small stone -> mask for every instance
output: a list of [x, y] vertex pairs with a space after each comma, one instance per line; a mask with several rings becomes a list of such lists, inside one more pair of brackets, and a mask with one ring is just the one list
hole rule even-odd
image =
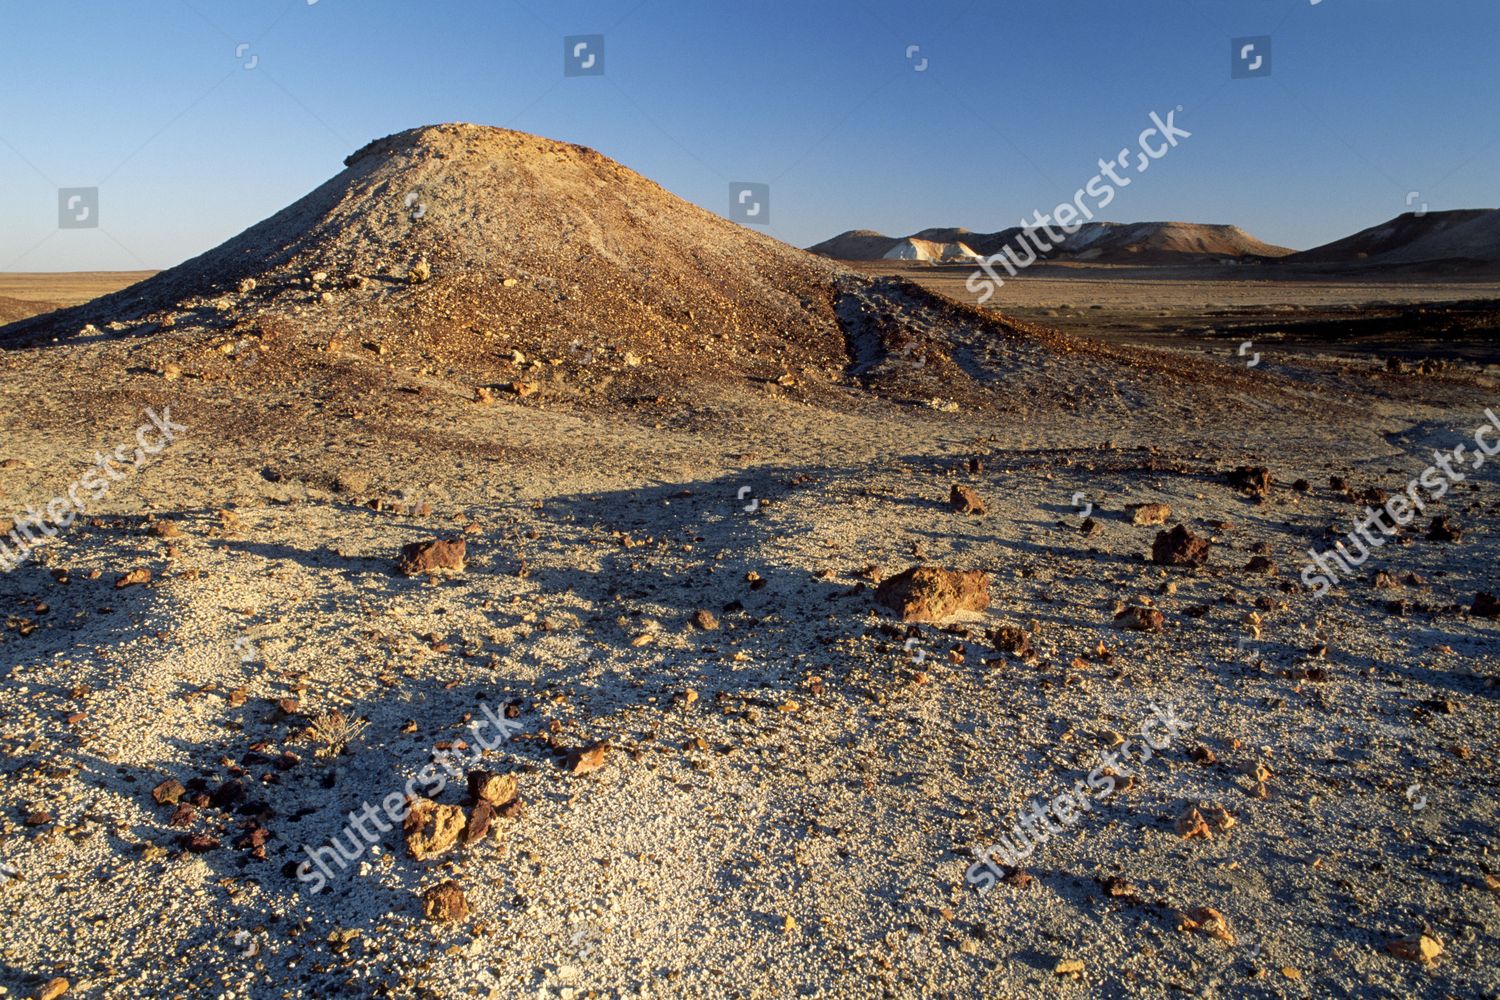
[[1165, 623], [1165, 617], [1162, 612], [1156, 609], [1138, 606], [1129, 606], [1116, 616], [1116, 622], [1122, 627], [1130, 630], [1157, 633], [1163, 631]]
[[989, 632], [989, 638], [992, 644], [1000, 651], [1017, 656], [1023, 656], [1030, 650], [1031, 642], [1030, 634], [1019, 626], [1007, 624], [994, 629]]
[[1456, 543], [1460, 541], [1465, 530], [1455, 521], [1450, 517], [1445, 515], [1433, 518], [1430, 525], [1427, 540], [1434, 541]]
[[155, 786], [152, 791], [152, 797], [158, 805], [175, 804], [186, 794], [186, 789], [177, 779], [168, 779]]
[[70, 991], [70, 983], [65, 977], [55, 977], [47, 982], [36, 995], [37, 1000], [58, 1000]]
[[1500, 617], [1500, 601], [1493, 593], [1481, 592], [1475, 596], [1471, 610], [1471, 614], [1477, 617], [1492, 618]]
[[410, 543], [403, 548], [396, 570], [406, 576], [430, 575], [449, 575], [462, 572], [465, 568], [466, 542], [461, 536], [450, 539]]
[[183, 537], [183, 533], [175, 522], [170, 520], [159, 520], [152, 523], [149, 532], [152, 536], [161, 539], [175, 539]]
[[137, 568], [122, 575], [115, 581], [115, 589], [121, 589], [136, 585], [143, 585], [149, 583], [152, 577], [150, 570], [143, 568]]
[[1231, 486], [1247, 494], [1262, 497], [1269, 495], [1273, 480], [1269, 468], [1254, 466], [1241, 466], [1226, 474]]
[[1196, 536], [1183, 525], [1179, 524], [1169, 531], [1162, 531], [1158, 533], [1153, 544], [1152, 555], [1153, 562], [1164, 565], [1201, 566], [1208, 561], [1211, 547], [1209, 542]]
[[431, 266], [425, 257], [418, 260], [409, 270], [407, 276], [408, 283], [417, 284], [425, 283], [431, 278], [432, 272]]
[[968, 487], [960, 484], [954, 484], [951, 488], [949, 502], [951, 507], [954, 511], [962, 514], [981, 515], [986, 513], [985, 505], [975, 491]]
[[1081, 975], [1085, 969], [1085, 963], [1079, 959], [1058, 959], [1054, 966], [1053, 973], [1058, 976], [1070, 976]]
[[438, 804], [425, 798], [416, 798], [402, 825], [408, 850], [416, 860], [427, 860], [440, 855], [456, 845], [466, 826], [466, 820], [460, 806]]
[[600, 743], [570, 751], [567, 756], [565, 764], [567, 770], [574, 776], [585, 775], [600, 770], [605, 764], [609, 748], [607, 744]]
[[1251, 557], [1244, 570], [1249, 573], [1268, 575], [1275, 575], [1277, 571], [1277, 564], [1272, 560], [1262, 554]]
[[1179, 922], [1179, 929], [1186, 931], [1197, 931], [1231, 946], [1237, 943], [1230, 929], [1227, 921], [1223, 914], [1215, 909], [1207, 907], [1201, 907], [1188, 912]]
[[1170, 517], [1172, 510], [1169, 504], [1154, 502], [1134, 505], [1130, 508], [1132, 515], [1132, 524], [1145, 526], [1165, 524]]
[[517, 797], [518, 789], [516, 779], [512, 776], [477, 770], [468, 773], [467, 778], [469, 794], [472, 802], [487, 802], [493, 806], [499, 807], [505, 805]]
[[1393, 955], [1404, 960], [1424, 964], [1429, 964], [1444, 952], [1444, 948], [1441, 941], [1424, 933], [1390, 941], [1385, 946], [1386, 950]]
[[471, 911], [461, 887], [456, 881], [446, 880], [426, 890], [422, 896], [423, 912], [427, 919], [437, 922], [450, 922], [464, 919], [470, 915]]
[[693, 622], [694, 626], [703, 631], [711, 631], [719, 629], [719, 621], [713, 613], [705, 609], [698, 609], [693, 616]]

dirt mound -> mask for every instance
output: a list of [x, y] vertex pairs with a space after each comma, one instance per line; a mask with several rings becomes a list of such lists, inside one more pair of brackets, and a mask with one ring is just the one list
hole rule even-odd
[[1283, 263], [1292, 264], [1375, 266], [1448, 264], [1458, 266], [1492, 267], [1500, 263], [1500, 209], [1475, 209], [1423, 213], [1406, 213], [1386, 222], [1325, 245], [1287, 257]]
[[[352, 357], [425, 373], [437, 370], [473, 386], [480, 400], [505, 392], [525, 397], [607, 390], [614, 397], [653, 398], [695, 380], [752, 380], [788, 388], [857, 384], [884, 392], [972, 399], [989, 380], [986, 370], [953, 362], [970, 341], [1036, 346], [1002, 318], [974, 313], [954, 332], [933, 326], [942, 311], [914, 286], [872, 279], [737, 225], [682, 200], [593, 150], [493, 127], [442, 125], [409, 130], [371, 143], [347, 159], [345, 170], [299, 201], [212, 251], [112, 295], [5, 328], [0, 343], [13, 347], [87, 334], [106, 343], [152, 334], [153, 368], [202, 379], [309, 381]], [[923, 345], [915, 368], [888, 367], [871, 379], [866, 315], [879, 317], [879, 342]]]

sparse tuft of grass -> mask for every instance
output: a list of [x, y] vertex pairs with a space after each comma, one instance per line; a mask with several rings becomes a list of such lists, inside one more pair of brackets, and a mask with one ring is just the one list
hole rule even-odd
[[317, 756], [330, 758], [340, 756], [352, 741], [368, 726], [368, 720], [361, 718], [349, 719], [341, 712], [335, 709], [314, 718], [309, 728], [310, 735], [321, 744], [316, 751]]

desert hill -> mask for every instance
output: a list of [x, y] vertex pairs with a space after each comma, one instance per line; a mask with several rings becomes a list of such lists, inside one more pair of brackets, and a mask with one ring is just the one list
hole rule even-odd
[[926, 230], [908, 237], [893, 238], [868, 230], [849, 231], [810, 248], [810, 252], [838, 260], [903, 260], [937, 262], [973, 259], [979, 256], [961, 237], [969, 231], [960, 229]]
[[1500, 264], [1500, 209], [1475, 209], [1405, 214], [1342, 239], [1287, 257], [1286, 264], [1363, 264], [1372, 266], [1445, 264], [1494, 267]]
[[[1283, 257], [1294, 251], [1264, 243], [1237, 227], [1178, 222], [1150, 222], [1127, 224], [1108, 222], [1086, 222], [1058, 246], [1041, 254], [1045, 259], [1088, 261], [1111, 264], [1186, 264]], [[808, 249], [813, 253], [845, 260], [924, 259], [891, 255], [902, 244], [924, 241], [961, 246], [982, 256], [1001, 252], [1006, 246], [1015, 247], [1024, 230], [1017, 226], [991, 233], [975, 233], [963, 228], [928, 229], [898, 240], [867, 230], [851, 231]], [[933, 259], [962, 259], [966, 255], [954, 254]]]
[[[1017, 396], [992, 390], [1005, 374], [1028, 370], [1027, 397], [1076, 403], [1079, 386], [1100, 377], [1083, 365], [1098, 349], [954, 303], [900, 279], [872, 279], [762, 235], [673, 196], [658, 185], [591, 149], [496, 128], [450, 123], [414, 129], [372, 142], [346, 159], [344, 170], [302, 199], [213, 250], [111, 295], [0, 329], [0, 345], [19, 347], [84, 336], [107, 343], [149, 339], [153, 368], [207, 381], [280, 379], [282, 384], [336, 387], [353, 361], [445, 374], [475, 391], [564, 397], [601, 392], [616, 400], [685, 393], [692, 382], [749, 379], [812, 391], [854, 384], [907, 399], [960, 401], [965, 405], [1011, 405]], [[963, 252], [914, 243], [924, 253]]]

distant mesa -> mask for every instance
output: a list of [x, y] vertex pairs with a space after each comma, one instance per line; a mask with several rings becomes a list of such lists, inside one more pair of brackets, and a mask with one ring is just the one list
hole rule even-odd
[[[1266, 244], [1235, 226], [1174, 222], [1115, 223], [1091, 222], [1083, 224], [1059, 244], [1039, 254], [1043, 259], [1129, 265], [1162, 265], [1261, 261], [1293, 255], [1293, 249]], [[899, 260], [922, 260], [934, 262], [959, 262], [1002, 252], [1007, 247], [1020, 248], [1017, 242], [1026, 231], [1019, 226], [991, 233], [975, 233], [963, 228], [928, 229], [904, 238], [893, 238], [868, 230], [851, 231], [809, 248], [813, 253], [848, 261]], [[1042, 243], [1052, 243], [1042, 231], [1035, 230]], [[925, 255], [917, 248], [928, 247]]]
[[1428, 269], [1451, 271], [1494, 268], [1500, 265], [1500, 209], [1470, 209], [1405, 214], [1342, 239], [1285, 258], [1283, 263], [1289, 265], [1338, 265], [1369, 268]]

